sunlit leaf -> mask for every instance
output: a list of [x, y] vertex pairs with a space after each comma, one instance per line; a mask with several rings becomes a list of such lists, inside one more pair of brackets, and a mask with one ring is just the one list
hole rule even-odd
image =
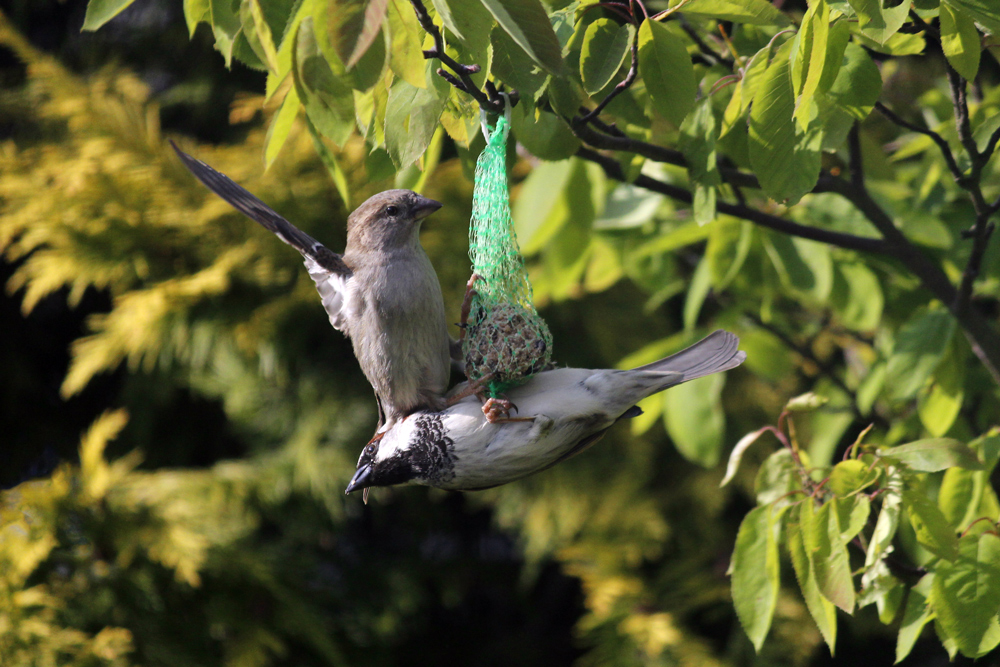
[[961, 9], [957, 9], [946, 1], [941, 3], [939, 16], [942, 48], [951, 66], [961, 75], [968, 80], [974, 80], [979, 69], [980, 53], [982, 49], [980, 36], [971, 15]]
[[905, 2], [890, 6], [878, 0], [848, 0], [851, 6], [857, 13], [860, 20], [860, 27], [863, 33], [876, 41], [884, 44], [890, 37], [898, 31], [905, 21], [909, 10], [909, 3]]
[[720, 458], [725, 426], [725, 418], [721, 404], [721, 392], [725, 382], [724, 374], [715, 374], [689, 382], [673, 388], [664, 394], [664, 423], [673, 443], [684, 457], [705, 467], [715, 466]]
[[560, 75], [564, 69], [561, 52], [561, 47], [544, 8], [538, 0], [481, 0], [503, 29], [533, 60], [551, 74]]
[[954, 320], [950, 314], [942, 310], [916, 313], [898, 332], [892, 354], [888, 363], [886, 383], [891, 390], [893, 398], [900, 400], [912, 398], [923, 386], [940, 362], [945, 353], [954, 329]]
[[783, 45], [769, 66], [755, 94], [751, 109], [749, 138], [751, 163], [766, 193], [774, 200], [793, 204], [813, 188], [819, 176], [822, 132], [812, 129], [803, 133], [793, 119], [795, 103], [791, 82], [788, 58], [793, 43], [791, 39]]
[[760, 506], [750, 511], [741, 523], [732, 558], [732, 580], [733, 602], [742, 626], [758, 652], [769, 630], [776, 606], [780, 582], [777, 540], [780, 529], [780, 510], [775, 510], [770, 506]]
[[88, 31], [92, 31], [96, 30], [113, 18], [134, 2], [134, 0], [90, 0], [87, 7], [82, 30]]
[[958, 558], [953, 562], [941, 562], [937, 569], [929, 601], [938, 621], [955, 641], [961, 653], [969, 657], [980, 657], [994, 648], [1000, 640], [1000, 633], [990, 631], [990, 626], [996, 624], [997, 613], [1000, 608], [1000, 537], [990, 532], [978, 535], [968, 534], [958, 541]]
[[619, 26], [616, 22], [601, 18], [588, 25], [583, 42], [580, 60], [580, 71], [585, 90], [592, 95], [602, 90], [611, 80], [619, 70], [629, 50], [634, 32], [634, 27], [630, 25]]
[[654, 106], [658, 112], [678, 126], [693, 107], [695, 102], [696, 82], [690, 57], [682, 41], [666, 27], [654, 21], [644, 21], [639, 28], [639, 68]]

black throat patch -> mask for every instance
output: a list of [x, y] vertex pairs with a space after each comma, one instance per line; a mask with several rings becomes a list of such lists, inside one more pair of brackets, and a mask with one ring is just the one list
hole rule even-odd
[[416, 419], [414, 436], [408, 453], [414, 472], [419, 476], [433, 483], [447, 482], [455, 478], [454, 465], [456, 459], [453, 439], [447, 436], [440, 413], [423, 414]]

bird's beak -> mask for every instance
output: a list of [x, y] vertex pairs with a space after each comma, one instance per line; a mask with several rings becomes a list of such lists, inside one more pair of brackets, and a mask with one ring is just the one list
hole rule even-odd
[[412, 209], [415, 220], [422, 220], [442, 207], [442, 204], [438, 201], [419, 196], [416, 206]]
[[360, 489], [365, 489], [369, 486], [368, 482], [372, 474], [372, 469], [371, 464], [365, 464], [358, 468], [347, 488], [344, 494], [349, 494]]

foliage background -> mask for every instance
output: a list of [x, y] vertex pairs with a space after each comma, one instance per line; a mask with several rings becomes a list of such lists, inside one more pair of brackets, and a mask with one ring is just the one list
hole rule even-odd
[[[832, 662], [786, 567], [769, 640], [757, 655], [734, 614], [726, 570], [741, 520], [753, 505], [753, 473], [772, 449], [749, 450], [736, 486], [720, 490], [719, 458], [742, 434], [774, 421], [788, 398], [811, 389], [832, 397], [834, 404], [797, 422], [814, 460], [834, 461], [871, 420], [878, 439], [891, 445], [927, 434], [913, 396], [899, 400], [879, 384], [863, 410], [864, 378], [891, 359], [893, 336], [929, 298], [888, 263], [865, 264], [866, 300], [845, 306], [830, 285], [805, 288], [786, 275], [752, 268], [770, 261], [762, 238], [745, 244], [746, 228], [730, 219], [665, 244], [692, 213], [665, 200], [626, 201], [655, 222], [597, 214], [614, 184], [581, 162], [543, 163], [522, 156], [512, 169], [527, 211], [553, 180], [593, 195], [567, 199], [554, 242], [533, 247], [536, 294], [552, 329], [559, 363], [585, 367], [631, 366], [678, 348], [720, 325], [740, 334], [750, 357], [745, 369], [653, 403], [633, 429], [621, 425], [599, 447], [544, 474], [495, 491], [462, 495], [415, 488], [375, 492], [369, 507], [341, 495], [374, 417], [370, 392], [345, 340], [330, 328], [295, 254], [199, 187], [168, 152], [164, 136], [180, 137], [185, 149], [223, 171], [333, 248], [343, 247], [346, 192], [354, 203], [394, 182], [357, 139], [342, 146], [335, 185], [303, 124], [297, 124], [265, 176], [261, 159], [274, 107], [262, 106], [263, 75], [236, 63], [227, 71], [204, 25], [190, 40], [178, 6], [138, 1], [98, 33], [80, 33], [85, 3], [12, 2], [3, 25], [0, 190], [4, 254], [2, 447], [3, 551], [7, 574], [0, 584], [0, 654], [5, 664], [510, 664], [827, 664]], [[468, 152], [442, 137], [441, 159], [425, 182], [403, 175], [445, 204], [423, 233], [453, 314], [467, 276]], [[893, 659], [895, 635], [868, 606], [841, 625], [836, 662], [885, 665]], [[916, 227], [926, 247], [945, 256], [970, 216], [941, 183], [928, 183], [925, 199], [939, 206]], [[982, 370], [969, 363], [968, 384], [976, 399], [963, 404], [944, 432], [967, 441], [995, 421], [997, 395]], [[944, 104], [913, 80], [941, 71], [932, 56], [897, 60], [896, 99]], [[926, 164], [895, 166], [873, 157], [878, 179], [911, 189]], [[691, 323], [689, 285], [702, 265], [715, 273], [700, 315]], [[948, 658], [940, 643], [925, 632], [908, 664], [939, 664]], [[831, 200], [816, 195], [800, 208], [806, 219], [850, 217]], [[989, 310], [997, 284], [994, 242], [979, 298]], [[876, 118], [868, 128], [871, 156], [894, 135]], [[738, 253], [751, 269], [728, 275]], [[996, 63], [984, 55], [984, 76], [996, 79]], [[837, 265], [861, 265], [854, 256], [839, 256]], [[954, 358], [970, 356], [956, 336]], [[570, 250], [589, 243], [584, 263]]]

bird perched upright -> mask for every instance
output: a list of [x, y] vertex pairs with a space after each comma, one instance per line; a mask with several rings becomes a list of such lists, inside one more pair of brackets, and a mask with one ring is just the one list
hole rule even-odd
[[505, 484], [553, 466], [593, 445], [618, 420], [642, 414], [636, 405], [641, 399], [687, 381], [735, 368], [745, 360], [746, 354], [738, 350], [739, 339], [733, 334], [720, 330], [677, 354], [632, 370], [592, 370], [567, 368], [540, 372], [525, 384], [510, 390], [509, 396], [528, 419], [490, 422], [480, 409], [479, 400], [471, 396], [440, 412], [417, 411], [387, 430], [378, 445], [366, 446], [346, 493], [378, 486], [416, 484], [454, 490], [477, 490]]
[[405, 189], [388, 190], [371, 197], [348, 216], [346, 250], [341, 256], [300, 230], [232, 180], [201, 161], [186, 154], [170, 142], [186, 167], [210, 190], [303, 254], [307, 271], [315, 283], [332, 326], [349, 337], [360, 366], [375, 391], [379, 409], [379, 425], [376, 436], [409, 414], [421, 408], [442, 409], [450, 374], [453, 341], [448, 334], [442, 293], [436, 272], [418, 240], [422, 220], [441, 207], [440, 203]]

